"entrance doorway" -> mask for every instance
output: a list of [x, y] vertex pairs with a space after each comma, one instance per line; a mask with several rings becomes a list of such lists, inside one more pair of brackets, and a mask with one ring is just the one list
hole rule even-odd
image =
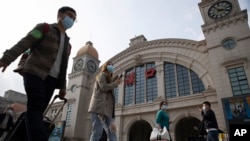
[[175, 131], [175, 141], [190, 141], [194, 139], [199, 139], [200, 137], [198, 129], [199, 125], [201, 121], [199, 119], [192, 117], [187, 117], [183, 118], [177, 123]]
[[129, 133], [129, 141], [149, 141], [150, 136], [152, 129], [150, 125], [147, 121], [143, 120], [138, 120], [140, 121], [136, 121], [131, 127]]

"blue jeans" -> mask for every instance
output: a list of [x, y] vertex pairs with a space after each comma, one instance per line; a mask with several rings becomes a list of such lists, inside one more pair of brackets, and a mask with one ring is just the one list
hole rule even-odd
[[43, 80], [39, 77], [31, 74], [25, 73], [23, 77], [24, 81], [24, 85], [27, 96], [28, 102], [27, 100], [27, 104], [26, 121], [25, 119], [27, 132], [28, 140], [31, 141], [47, 141], [49, 136], [48, 132], [44, 125], [43, 120], [43, 113], [47, 107], [56, 87], [57, 79], [54, 78], [49, 76], [44, 80]]
[[106, 132], [108, 139], [108, 141], [117, 141], [117, 138], [115, 132], [112, 132], [109, 127], [113, 119], [110, 117], [104, 116], [104, 123], [103, 125], [97, 113], [92, 113], [91, 117], [92, 125], [92, 131], [90, 139], [90, 141], [99, 141], [99, 139], [100, 139], [102, 135], [103, 129], [103, 127]]
[[208, 131], [207, 136], [207, 141], [219, 141], [218, 136], [218, 131], [216, 130], [211, 130], [213, 131]]

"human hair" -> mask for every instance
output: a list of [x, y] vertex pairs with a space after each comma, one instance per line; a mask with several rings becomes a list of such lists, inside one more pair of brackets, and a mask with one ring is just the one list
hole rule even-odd
[[159, 110], [160, 110], [163, 104], [166, 103], [167, 105], [167, 101], [161, 101], [159, 106]]
[[71, 12], [75, 13], [75, 15], [77, 15], [75, 10], [73, 8], [66, 6], [64, 6], [58, 9], [58, 14], [61, 13], [65, 13], [67, 11], [73, 11]]
[[211, 106], [210, 102], [206, 101], [205, 101], [202, 103], [206, 105], [210, 108]]
[[[102, 65], [100, 73], [104, 73], [102, 72], [107, 73], [109, 73], [107, 69], [107, 66], [113, 63], [109, 61], [108, 61]], [[110, 83], [112, 81], [112, 77], [113, 75], [111, 72], [111, 75], [106, 75], [107, 82]], [[98, 76], [99, 76], [99, 75], [98, 74]], [[97, 78], [98, 80], [98, 77]]]

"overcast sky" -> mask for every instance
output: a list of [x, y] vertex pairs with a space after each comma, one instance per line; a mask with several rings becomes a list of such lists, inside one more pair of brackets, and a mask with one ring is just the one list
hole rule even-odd
[[[70, 58], [68, 73], [70, 73], [72, 67], [73, 59], [80, 48], [84, 46], [87, 41], [92, 41], [99, 54], [99, 59], [102, 64], [113, 56], [127, 48], [131, 38], [143, 34], [148, 40], [152, 40], [166, 38], [181, 38], [199, 41], [205, 39], [200, 26], [204, 24], [199, 9], [198, 4], [202, 0], [0, 0], [0, 6], [1, 20], [0, 24], [1, 32], [0, 37], [1, 41], [0, 54], [0, 58], [5, 50], [10, 48], [38, 23], [43, 22], [53, 23], [57, 21], [57, 11], [60, 7], [65, 5], [73, 7], [77, 12], [77, 23], [70, 29], [67, 32], [71, 38], [72, 50]], [[4, 96], [4, 92], [11, 89], [25, 94], [22, 77], [12, 71], [17, 65], [19, 58], [9, 66], [4, 73], [0, 73], [0, 96]], [[239, 0], [242, 9], [247, 9], [249, 16], [250, 4], [250, 0]]]

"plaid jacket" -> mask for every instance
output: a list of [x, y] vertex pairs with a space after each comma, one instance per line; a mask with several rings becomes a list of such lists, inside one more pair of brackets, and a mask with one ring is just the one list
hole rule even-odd
[[[25, 64], [20, 69], [22, 73], [29, 73], [37, 76], [44, 80], [48, 75], [56, 59], [58, 50], [59, 50], [60, 38], [60, 32], [56, 23], [54, 24], [49, 24], [49, 30], [47, 34], [43, 37], [42, 32], [44, 24], [45, 23], [39, 23], [23, 38], [16, 44], [11, 48], [5, 51], [2, 58], [0, 60], [8, 65], [16, 59], [16, 58], [29, 49], [33, 50], [27, 59]], [[62, 89], [62, 88], [66, 88], [66, 78], [68, 61], [71, 49], [71, 44], [70, 46], [69, 40], [70, 38], [65, 34], [65, 40], [64, 47], [61, 64], [60, 69], [60, 75], [59, 73], [57, 88]]]

